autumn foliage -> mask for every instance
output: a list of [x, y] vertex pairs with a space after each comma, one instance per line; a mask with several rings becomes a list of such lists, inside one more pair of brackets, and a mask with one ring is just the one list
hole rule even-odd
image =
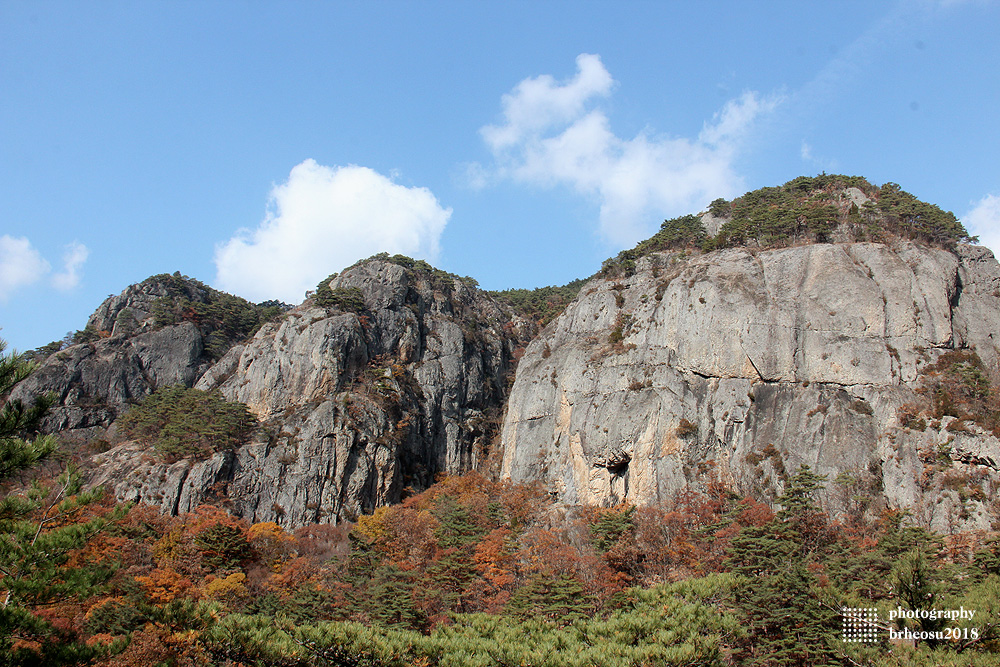
[[[896, 592], [886, 585], [900, 568], [895, 560], [916, 548], [926, 553], [926, 573], [942, 596], [953, 568], [960, 568], [968, 595], [1000, 591], [999, 549], [985, 552], [974, 542], [950, 541], [950, 551], [931, 534], [906, 527], [899, 516], [888, 514], [874, 524], [833, 522], [808, 500], [822, 478], [792, 478], [782, 512], [713, 483], [704, 493], [686, 491], [660, 507], [569, 507], [553, 504], [540, 487], [500, 483], [472, 473], [445, 479], [396, 506], [381, 508], [352, 524], [307, 526], [292, 532], [273, 522], [252, 524], [207, 505], [187, 515], [167, 517], [148, 507], [135, 505], [108, 525], [101, 537], [69, 555], [74, 565], [113, 564], [113, 576], [91, 594], [32, 610], [49, 628], [50, 641], [73, 641], [92, 650], [81, 661], [112, 667], [153, 664], [236, 665], [552, 664], [543, 655], [584, 640], [590, 647], [566, 664], [770, 664], [768, 655], [785, 655], [790, 665], [838, 659], [829, 605], [845, 600], [873, 599], [896, 605]], [[796, 597], [789, 608], [813, 610], [802, 626], [811, 632], [782, 636], [782, 594], [790, 589]], [[24, 641], [17, 645], [46, 664], [43, 643]], [[89, 519], [114, 509], [107, 500], [80, 517]], [[996, 649], [996, 632], [975, 650]], [[609, 657], [598, 663], [583, 662], [591, 651]], [[795, 651], [801, 636], [817, 651]]]

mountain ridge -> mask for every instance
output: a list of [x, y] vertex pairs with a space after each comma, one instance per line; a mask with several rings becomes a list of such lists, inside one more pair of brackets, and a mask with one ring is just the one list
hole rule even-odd
[[[966, 525], [987, 525], [995, 511], [976, 499], [996, 489], [995, 469], [977, 462], [1000, 461], [990, 407], [941, 408], [924, 400], [921, 368], [931, 367], [949, 349], [976, 355], [960, 363], [986, 377], [986, 397], [1000, 376], [1000, 360], [992, 334], [1000, 325], [1000, 268], [988, 250], [961, 243], [970, 239], [955, 217], [888, 184], [877, 188], [859, 177], [821, 175], [751, 192], [731, 202], [718, 200], [703, 214], [665, 221], [658, 234], [609, 260], [596, 275], [558, 290], [482, 292], [475, 282], [401, 255], [377, 254], [321, 281], [301, 305], [252, 304], [176, 274], [154, 276], [101, 303], [74, 345], [54, 353], [19, 391], [25, 395], [53, 390], [59, 397], [45, 428], [98, 452], [88, 459], [93, 481], [111, 486], [119, 499], [142, 500], [173, 514], [211, 500], [255, 521], [272, 520], [292, 525], [349, 519], [430, 485], [437, 474], [489, 468], [517, 481], [539, 481], [565, 502], [654, 504], [684, 484], [706, 485], [713, 476], [772, 503], [790, 470], [806, 462], [833, 476], [852, 471], [879, 504], [912, 509], [919, 503], [946, 508], [923, 518], [939, 528], [945, 514]], [[146, 443], [124, 439], [115, 421], [143, 397], [175, 385], [196, 388], [248, 406], [263, 427], [243, 445], [204, 457], [171, 461], [151, 457]], [[835, 453], [834, 436], [864, 445], [835, 465], [822, 463], [812, 444], [797, 450], [778, 433], [769, 443], [767, 413], [798, 421], [797, 433], [814, 435]], [[922, 450], [955, 441], [949, 471], [977, 478], [975, 483], [920, 489]], [[653, 449], [635, 446], [653, 436], [627, 432], [638, 404], [660, 415]], [[890, 466], [885, 433], [908, 442], [904, 464]], [[568, 394], [586, 411], [607, 413], [582, 419], [566, 404]], [[563, 424], [547, 436], [523, 435], [553, 420]], [[682, 397], [677, 401], [652, 408], [648, 398], [662, 394]], [[830, 491], [824, 501], [835, 511], [847, 510]], [[732, 448], [724, 465], [719, 442]], [[603, 437], [613, 429], [625, 445]], [[960, 387], [946, 378], [934, 386]]]

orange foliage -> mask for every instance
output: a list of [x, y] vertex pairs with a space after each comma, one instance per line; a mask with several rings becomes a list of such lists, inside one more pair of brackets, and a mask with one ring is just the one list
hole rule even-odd
[[376, 509], [373, 514], [360, 516], [354, 528], [354, 532], [367, 538], [370, 543], [377, 545], [383, 545], [386, 531], [385, 523], [386, 517], [391, 510], [391, 507], [381, 507]]
[[[568, 536], [552, 530], [536, 527], [528, 530], [522, 538], [521, 556], [524, 574], [528, 577], [532, 574], [539, 573], [549, 576], [570, 575], [581, 581], [589, 592], [604, 598], [622, 589], [624, 582], [593, 549], [588, 543], [580, 540], [570, 540]], [[574, 547], [574, 542], [580, 545]]]
[[198, 665], [209, 664], [203, 650], [195, 644], [196, 637], [190, 634], [174, 634], [161, 627], [149, 625], [144, 629], [134, 632], [127, 648], [119, 654], [95, 663], [96, 667], [148, 667], [152, 665]]
[[513, 539], [512, 531], [506, 527], [496, 529], [487, 535], [476, 547], [473, 558], [477, 568], [494, 588], [499, 589], [504, 588], [514, 583], [517, 563], [516, 543]]
[[384, 524], [385, 528], [384, 543], [386, 556], [403, 570], [425, 567], [433, 557], [437, 546], [435, 532], [440, 522], [426, 510], [419, 511], [406, 507], [395, 507], [392, 512], [387, 513]]
[[145, 592], [154, 603], [161, 604], [166, 604], [179, 597], [185, 596], [192, 587], [192, 581], [170, 568], [156, 568], [146, 576], [136, 576], [136, 581], [142, 585]]
[[287, 533], [277, 524], [273, 522], [254, 523], [247, 532], [248, 539], [255, 552], [265, 565], [273, 569], [278, 568], [283, 560], [289, 557], [294, 551], [295, 538]]
[[193, 512], [183, 516], [183, 522], [186, 532], [192, 535], [197, 535], [212, 526], [219, 524], [238, 529], [246, 535], [248, 528], [246, 520], [235, 517], [222, 508], [209, 505], [201, 505]]
[[503, 507], [513, 529], [518, 530], [534, 523], [542, 514], [548, 502], [547, 495], [540, 483], [527, 484], [513, 484], [508, 480], [498, 485], [499, 502]]
[[354, 526], [349, 523], [334, 524], [318, 524], [301, 527], [294, 532], [295, 546], [295, 552], [318, 561], [323, 561], [334, 557], [348, 555], [350, 548], [349, 535]]
[[305, 557], [293, 557], [281, 564], [281, 568], [269, 576], [264, 584], [265, 589], [273, 592], [281, 596], [285, 596], [309, 582], [319, 580], [319, 570], [314, 561]]
[[440, 475], [433, 486], [425, 491], [406, 500], [404, 506], [418, 509], [427, 510], [433, 507], [439, 496], [449, 496], [468, 509], [473, 516], [483, 518], [487, 516], [489, 503], [496, 490], [496, 484], [487, 479], [478, 472], [473, 471], [464, 475], [456, 476], [450, 476]]

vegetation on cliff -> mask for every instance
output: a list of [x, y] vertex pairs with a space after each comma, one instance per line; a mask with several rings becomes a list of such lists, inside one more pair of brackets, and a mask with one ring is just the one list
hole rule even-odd
[[722, 222], [714, 237], [708, 234], [699, 216], [689, 215], [664, 221], [659, 232], [652, 237], [606, 261], [601, 272], [606, 275], [630, 274], [634, 269], [636, 260], [653, 252], [676, 249], [709, 251], [721, 248], [740, 246], [771, 248], [794, 244], [832, 241], [836, 234], [851, 240], [882, 242], [893, 238], [905, 238], [943, 247], [973, 240], [953, 213], [918, 199], [893, 182], [878, 187], [859, 176], [823, 174], [815, 177], [799, 177], [777, 187], [767, 187], [749, 192], [731, 201], [717, 199], [710, 204], [709, 213]]
[[919, 399], [917, 403], [905, 405], [900, 411], [900, 421], [905, 427], [923, 430], [929, 422], [947, 417], [956, 418], [947, 426], [950, 431], [967, 431], [966, 422], [972, 423], [1000, 438], [1000, 404], [997, 399], [997, 393], [982, 361], [974, 350], [949, 350], [921, 370], [920, 385], [916, 389]]
[[[562, 286], [550, 286], [531, 289], [515, 289], [484, 291], [487, 295], [510, 308], [513, 312], [542, 326], [554, 319], [576, 297], [586, 280], [579, 279]], [[404, 268], [430, 283], [431, 287], [447, 294], [452, 292], [456, 283], [461, 283], [470, 288], [478, 288], [478, 283], [474, 278], [461, 276], [438, 269], [426, 262], [398, 254], [379, 253], [345, 269], [345, 272], [361, 264], [372, 261], [384, 261]], [[329, 283], [340, 274], [335, 273], [328, 276], [318, 284], [312, 295], [313, 302], [321, 307], [349, 312], [362, 313], [365, 307], [363, 296], [358, 288], [332, 288]]]
[[288, 307], [276, 302], [254, 304], [242, 298], [210, 288], [196, 280], [175, 273], [157, 275], [147, 279], [143, 284], [155, 284], [166, 289], [168, 294], [158, 299], [153, 306], [153, 315], [157, 326], [166, 326], [188, 321], [195, 323], [205, 336], [205, 354], [212, 360], [220, 358], [232, 344], [249, 338], [265, 323], [279, 316]]
[[[286, 304], [273, 300], [255, 304], [244, 299], [212, 288], [195, 279], [177, 273], [152, 275], [136, 286], [140, 292], [162, 293], [151, 302], [152, 326], [159, 328], [189, 322], [196, 324], [204, 339], [204, 355], [210, 362], [221, 358], [232, 345], [252, 337], [265, 323], [274, 320], [291, 307]], [[71, 345], [91, 343], [110, 336], [112, 331], [90, 325], [68, 334], [61, 340], [52, 342], [23, 354], [26, 360], [42, 363], [49, 356]], [[126, 308], [119, 312], [119, 318], [129, 315], [131, 309]]]
[[508, 305], [518, 314], [543, 326], [555, 319], [578, 294], [587, 279], [576, 279], [562, 286], [550, 286], [531, 289], [511, 289], [486, 292], [491, 296], [499, 301]]
[[[345, 272], [361, 264], [372, 261], [382, 261], [397, 265], [429, 280], [433, 288], [442, 291], [449, 291], [453, 289], [456, 282], [460, 282], [471, 288], [478, 288], [478, 282], [473, 278], [466, 276], [461, 276], [438, 269], [427, 262], [399, 254], [390, 255], [386, 252], [382, 252], [360, 261], [344, 270]], [[322, 281], [316, 289], [317, 295], [322, 287], [339, 274], [333, 274]]]
[[243, 443], [256, 426], [257, 421], [244, 404], [226, 401], [220, 395], [178, 385], [161, 389], [146, 397], [122, 416], [118, 422], [121, 432], [127, 437], [140, 440], [152, 447], [169, 462], [188, 457], [204, 458], [218, 451], [234, 448]]
[[359, 288], [331, 288], [330, 283], [337, 275], [332, 274], [318, 284], [313, 294], [313, 300], [316, 305], [323, 308], [340, 310], [346, 312], [362, 313], [365, 309], [363, 294]]

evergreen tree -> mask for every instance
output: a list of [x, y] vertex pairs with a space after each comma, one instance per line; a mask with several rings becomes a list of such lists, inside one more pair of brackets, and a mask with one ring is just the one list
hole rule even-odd
[[439, 546], [444, 549], [454, 548], [461, 549], [469, 549], [477, 542], [484, 532], [475, 522], [468, 509], [453, 497], [449, 495], [442, 495], [436, 499], [432, 514], [439, 520], [439, 525], [435, 533]]
[[415, 605], [413, 596], [415, 584], [413, 575], [393, 565], [385, 565], [376, 570], [366, 591], [366, 611], [371, 620], [390, 628], [405, 629], [422, 629], [427, 624], [423, 614]]
[[437, 606], [446, 611], [462, 613], [473, 611], [469, 607], [470, 600], [474, 598], [479, 587], [472, 584], [478, 579], [478, 573], [469, 554], [463, 550], [452, 548], [443, 550], [427, 569], [427, 579], [422, 596], [435, 601]]
[[[6, 400], [0, 412], [0, 482], [17, 472], [31, 467], [50, 455], [55, 450], [55, 440], [49, 436], [36, 437], [33, 441], [23, 440], [23, 435], [35, 427], [52, 403], [51, 397], [41, 396], [36, 398], [30, 406], [25, 406], [20, 400]], [[2, 354], [6, 348], [6, 342], [0, 339], [0, 399], [8, 398], [13, 387], [28, 376], [34, 369], [34, 365], [24, 361], [18, 354]], [[4, 516], [2, 507], [0, 509], [0, 519]]]
[[810, 542], [821, 527], [823, 515], [814, 501], [814, 494], [822, 488], [823, 478], [804, 466], [789, 481], [779, 501], [783, 509], [767, 525], [746, 527], [732, 540], [728, 562], [741, 581], [734, 591], [735, 601], [746, 616], [749, 627], [749, 641], [745, 649], [747, 664], [789, 667], [835, 664], [836, 656], [832, 643], [838, 624], [835, 612], [822, 603], [816, 593], [816, 577], [810, 569], [813, 551]]
[[1000, 537], [994, 537], [986, 542], [975, 554], [974, 559], [975, 566], [979, 572], [974, 572], [974, 576], [978, 578], [982, 578], [991, 574], [1000, 575]]
[[[76, 642], [69, 632], [56, 629], [35, 614], [33, 610], [86, 595], [111, 573], [99, 568], [68, 565], [70, 553], [80, 548], [107, 523], [108, 518], [95, 518], [85, 521], [77, 520], [84, 509], [101, 495], [99, 490], [82, 493], [80, 475], [70, 467], [51, 485], [36, 481], [25, 492], [9, 494], [0, 499], [0, 665], [35, 664], [74, 664], [95, 654], [99, 650]], [[0, 356], [0, 396], [7, 398], [0, 413], [0, 482], [48, 457], [55, 449], [54, 439], [43, 436], [29, 441], [23, 438], [40, 420], [52, 401], [46, 397], [36, 398], [30, 407], [9, 398], [9, 391], [34, 369], [31, 365], [13, 354]], [[36, 642], [38, 651], [14, 647], [16, 640]], [[6, 347], [0, 340], [0, 353]]]
[[624, 536], [635, 531], [635, 520], [634, 516], [636, 508], [632, 506], [628, 506], [619, 511], [613, 509], [603, 511], [594, 523], [590, 525], [591, 539], [596, 549], [602, 554], [607, 552]]
[[[914, 549], [904, 556], [892, 572], [891, 580], [896, 598], [901, 601], [903, 606], [910, 610], [934, 609], [941, 598], [943, 587], [935, 568], [922, 550]], [[920, 631], [933, 632], [942, 630], [948, 624], [945, 619], [922, 618], [917, 620]], [[934, 639], [927, 639], [928, 645], [933, 648], [938, 642]], [[905, 625], [904, 619], [898, 619], [897, 626], [901, 628]]]
[[222, 524], [213, 524], [200, 532], [195, 538], [194, 542], [202, 552], [202, 562], [211, 568], [229, 570], [237, 568], [252, 557], [252, 548], [242, 530], [233, 526]]
[[592, 600], [586, 595], [582, 586], [576, 578], [568, 574], [553, 575], [549, 573], [538, 573], [514, 593], [507, 605], [505, 611], [512, 616], [523, 619], [541, 617], [563, 623], [567, 623], [588, 617], [592, 611]]

